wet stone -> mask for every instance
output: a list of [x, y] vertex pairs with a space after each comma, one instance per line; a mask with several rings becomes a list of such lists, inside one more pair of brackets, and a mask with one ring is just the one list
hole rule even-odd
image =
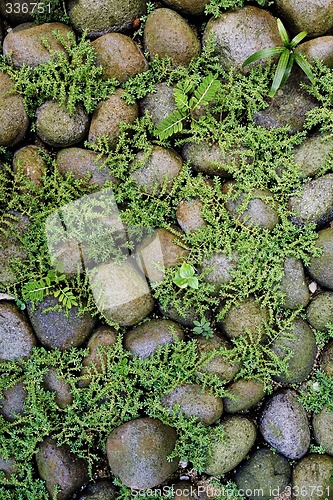
[[0, 361], [14, 360], [21, 357], [25, 358], [29, 357], [33, 348], [36, 344], [36, 338], [29, 323], [28, 322], [25, 317], [14, 304], [7, 302], [0, 302]]
[[198, 199], [194, 199], [187, 201], [180, 201], [176, 212], [177, 222], [184, 232], [193, 232], [198, 229], [206, 225], [206, 222], [203, 218], [201, 213], [203, 206], [202, 202]]
[[250, 333], [257, 338], [262, 334], [263, 327], [268, 319], [268, 311], [266, 307], [262, 306], [255, 301], [254, 297], [250, 297], [238, 305], [231, 306], [228, 312], [221, 322], [221, 325], [225, 334], [232, 340], [241, 336], [245, 336]]
[[124, 345], [127, 350], [141, 359], [146, 359], [157, 351], [156, 350], [160, 347], [177, 341], [184, 340], [184, 333], [181, 327], [176, 323], [170, 320], [162, 319], [153, 319], [142, 324], [126, 332], [124, 336]]
[[147, 96], [142, 99], [140, 103], [140, 111], [142, 115], [147, 111], [151, 117], [153, 123], [155, 127], [158, 127], [164, 119], [168, 117], [171, 113], [177, 109], [174, 97], [174, 88], [163, 82], [156, 85], [156, 92], [147, 94]]
[[29, 120], [26, 112], [24, 108], [23, 98], [18, 94], [12, 92], [13, 87], [13, 83], [7, 74], [0, 72], [0, 146], [14, 146], [22, 140], [28, 130]]
[[27, 395], [27, 392], [22, 381], [9, 388], [3, 391], [3, 398], [0, 399], [0, 413], [4, 418], [6, 420], [10, 422], [14, 422], [18, 416], [24, 415], [24, 406]]
[[312, 424], [313, 422], [313, 426], [314, 436], [317, 444], [323, 448], [327, 454], [333, 456], [333, 411], [331, 411], [325, 406], [320, 413], [314, 414]]
[[293, 257], [287, 257], [284, 263], [284, 276], [281, 285], [281, 290], [285, 295], [283, 303], [284, 307], [291, 309], [295, 309], [306, 306], [308, 304], [310, 297], [309, 291], [304, 273], [304, 269], [301, 261]]
[[312, 257], [310, 261], [309, 272], [312, 278], [318, 283], [323, 286], [333, 290], [333, 229], [329, 228], [322, 230], [318, 232], [318, 238], [316, 242], [316, 246], [322, 250], [322, 254], [317, 257]]
[[237, 413], [242, 412], [250, 408], [258, 403], [263, 399], [265, 395], [265, 391], [263, 383], [257, 380], [249, 379], [240, 379], [227, 386], [228, 393], [230, 393], [232, 397], [226, 396], [223, 400], [224, 410], [229, 413]]
[[169, 7], [184, 14], [194, 16], [203, 14], [206, 6], [209, 2], [209, 0], [163, 0], [163, 3]]
[[303, 0], [300, 2], [297, 0], [276, 0], [275, 4], [282, 17], [286, 20], [288, 26], [294, 34], [304, 31], [306, 31], [311, 39], [324, 34], [333, 27], [333, 0]]
[[333, 468], [333, 457], [327, 455], [311, 454], [305, 457], [294, 466], [292, 481], [293, 495], [294, 500], [323, 500], [326, 498], [329, 500], [333, 500], [333, 485], [330, 479]]
[[55, 393], [55, 399], [58, 406], [63, 409], [69, 405], [73, 402], [73, 397], [70, 390], [70, 386], [59, 374], [56, 369], [51, 367], [44, 376], [43, 382], [46, 389]]
[[318, 330], [322, 331], [326, 331], [330, 323], [333, 323], [333, 293], [329, 292], [322, 292], [315, 296], [310, 303], [307, 309], [307, 317], [308, 321], [312, 327]]
[[42, 185], [41, 179], [46, 170], [47, 166], [40, 153], [40, 148], [34, 145], [28, 145], [16, 151], [13, 158], [13, 168], [14, 172], [22, 171], [22, 172], [35, 186], [40, 188]]
[[107, 440], [106, 446], [108, 459], [112, 474], [117, 477], [128, 487], [136, 489], [142, 489], [153, 488], [167, 479], [177, 468], [178, 464], [178, 460], [167, 461], [167, 457], [173, 451], [177, 437], [176, 431], [171, 427], [164, 424], [158, 420], [147, 417], [130, 421], [113, 430]]
[[78, 498], [78, 500], [116, 500], [117, 496], [116, 489], [111, 481], [107, 480], [99, 480], [94, 483], [87, 486], [83, 491]]

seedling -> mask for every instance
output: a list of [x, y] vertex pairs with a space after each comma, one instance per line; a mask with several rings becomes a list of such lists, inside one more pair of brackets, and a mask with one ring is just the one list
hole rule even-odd
[[185, 263], [183, 263], [179, 270], [177, 270], [175, 277], [173, 281], [179, 288], [185, 288], [188, 286], [194, 289], [198, 289], [199, 282], [197, 277], [195, 277], [195, 271], [194, 267], [189, 264]]
[[193, 321], [193, 322], [195, 326], [193, 329], [193, 333], [198, 334], [196, 335], [201, 335], [206, 338], [210, 338], [213, 337], [213, 331], [208, 320], [207, 322], [207, 320], [203, 318], [199, 321]]
[[241, 67], [244, 67], [253, 62], [262, 59], [280, 55], [273, 81], [269, 94], [270, 97], [274, 97], [278, 89], [282, 87], [288, 78], [295, 62], [299, 66], [313, 84], [314, 84], [314, 76], [310, 65], [306, 60], [303, 54], [299, 52], [295, 52], [295, 49], [300, 42], [307, 36], [307, 32], [303, 31], [294, 37], [291, 41], [285, 28], [280, 19], [277, 19], [278, 28], [283, 45], [269, 48], [258, 51], [245, 60]]

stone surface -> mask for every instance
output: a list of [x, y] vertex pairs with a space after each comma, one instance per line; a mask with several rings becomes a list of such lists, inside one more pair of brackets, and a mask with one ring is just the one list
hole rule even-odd
[[88, 116], [81, 105], [77, 106], [73, 115], [70, 115], [67, 110], [56, 102], [51, 100], [48, 100], [37, 109], [36, 131], [38, 135], [45, 143], [54, 147], [61, 148], [68, 147], [78, 143], [84, 139], [88, 130], [89, 124]]
[[[242, 68], [243, 62], [254, 53], [263, 49], [280, 45], [281, 41], [278, 30], [276, 19], [268, 12], [255, 6], [247, 6], [240, 9], [227, 12], [223, 14], [217, 19], [212, 18], [208, 23], [204, 35], [204, 44], [210, 35], [216, 42], [216, 51], [222, 66], [227, 69], [233, 67], [246, 73], [249, 71], [248, 67]], [[262, 59], [258, 64], [263, 64]]]
[[112, 431], [107, 440], [106, 446], [108, 459], [112, 474], [119, 478], [126, 486], [136, 489], [143, 489], [152, 488], [166, 480], [177, 468], [178, 464], [178, 460], [167, 461], [167, 456], [173, 451], [177, 438], [177, 434], [175, 430], [156, 419], [146, 417], [127, 422], [119, 427]]
[[234, 164], [239, 165], [239, 157], [231, 152], [225, 153], [222, 152], [218, 144], [212, 144], [207, 141], [203, 141], [199, 143], [190, 142], [185, 144], [182, 150], [182, 155], [185, 161], [189, 162], [192, 167], [197, 171], [209, 175], [214, 175], [224, 178], [230, 178], [231, 176], [230, 172], [228, 172], [228, 168]]
[[15, 461], [15, 459], [11, 457], [8, 459], [4, 459], [0, 454], [0, 471], [5, 473], [5, 478], [9, 478], [12, 474], [17, 474], [17, 467]]
[[232, 416], [220, 422], [224, 430], [224, 438], [222, 442], [211, 442], [210, 454], [207, 458], [205, 469], [205, 473], [212, 475], [222, 475], [234, 469], [246, 456], [252, 447], [255, 441], [257, 432], [255, 424], [250, 419], [239, 416]]
[[33, 348], [36, 344], [36, 338], [29, 323], [28, 322], [25, 317], [13, 303], [7, 302], [0, 302], [0, 361], [15, 360], [20, 357], [27, 358], [29, 357]]
[[155, 10], [149, 14], [145, 25], [143, 42], [145, 51], [148, 51], [152, 60], [156, 56], [162, 58], [169, 57], [174, 66], [187, 66], [192, 58], [199, 55], [200, 51], [200, 42], [190, 25], [177, 13], [171, 9], [161, 8]]
[[281, 290], [285, 295], [283, 303], [284, 307], [291, 309], [296, 309], [299, 307], [304, 307], [308, 304], [310, 297], [308, 286], [305, 278], [303, 265], [301, 261], [293, 257], [287, 257], [284, 263], [284, 276], [281, 283]]
[[[102, 372], [103, 368], [102, 361], [106, 359], [106, 355], [100, 352], [100, 348], [108, 348], [115, 345], [117, 341], [117, 333], [115, 329], [109, 326], [104, 325], [99, 327], [94, 331], [89, 340], [87, 346], [90, 352], [83, 360], [83, 368], [80, 375], [84, 376], [87, 375], [87, 369], [90, 365], [94, 365], [94, 371]], [[89, 377], [80, 380], [80, 387], [86, 387], [90, 384], [91, 380]]]
[[21, 25], [13, 29], [5, 38], [3, 44], [3, 54], [11, 57], [15, 66], [20, 67], [24, 65], [35, 67], [50, 60], [52, 56], [51, 52], [44, 45], [42, 38], [46, 40], [50, 47], [51, 51], [60, 51], [66, 54], [65, 48], [57, 38], [54, 32], [56, 32], [67, 41], [69, 32], [74, 34], [73, 30], [68, 26], [62, 23], [53, 22], [39, 25]]
[[[202, 372], [212, 373], [218, 376], [222, 380], [227, 382], [231, 381], [241, 368], [241, 363], [237, 362], [233, 363], [228, 359], [227, 355], [217, 354], [217, 355], [205, 362], [201, 369]], [[230, 344], [224, 339], [215, 335], [208, 339], [201, 336], [197, 339], [198, 353], [204, 359], [209, 358], [212, 351], [223, 348], [227, 351], [231, 348]], [[198, 374], [199, 378], [200, 374]]]
[[150, 115], [153, 123], [155, 127], [158, 127], [164, 119], [177, 109], [174, 97], [174, 88], [170, 86], [163, 82], [156, 85], [156, 92], [147, 94], [140, 102], [140, 111], [142, 115], [147, 111]]
[[136, 168], [131, 175], [137, 185], [140, 186], [145, 193], [152, 194], [160, 193], [162, 190], [167, 192], [171, 189], [173, 182], [180, 173], [183, 165], [182, 158], [172, 149], [168, 149], [157, 146], [153, 146], [151, 154], [147, 159], [143, 152], [139, 152], [136, 156], [132, 164], [132, 168]]
[[268, 500], [272, 498], [272, 491], [282, 492], [289, 483], [291, 475], [291, 467], [286, 459], [266, 448], [261, 448], [255, 452], [237, 472], [235, 478], [236, 483], [238, 488], [253, 493], [246, 496], [250, 499], [257, 499]]
[[116, 78], [121, 84], [129, 78], [148, 69], [148, 64], [140, 49], [130, 37], [120, 33], [109, 33], [98, 38], [92, 42], [96, 55], [96, 63], [103, 67], [103, 79]]
[[231, 395], [233, 397], [227, 397], [223, 398], [224, 410], [229, 413], [237, 413], [242, 412], [250, 408], [258, 403], [263, 399], [265, 395], [265, 391], [263, 383], [257, 380], [251, 379], [240, 379], [227, 386], [227, 390]]
[[280, 453], [287, 458], [294, 460], [299, 459], [305, 455], [309, 447], [310, 441], [310, 431], [306, 413], [303, 407], [298, 400], [298, 394], [292, 390], [287, 390], [280, 393], [276, 393], [269, 399], [262, 412], [260, 422], [260, 430], [265, 440]]
[[[178, 483], [174, 484], [172, 484], [173, 500], [186, 500], [193, 499], [198, 500], [199, 496], [197, 495], [197, 491], [194, 485], [188, 481], [183, 481], [183, 480]], [[202, 496], [200, 496], [201, 500]]]
[[321, 226], [329, 222], [333, 219], [333, 174], [326, 174], [303, 185], [301, 193], [291, 197], [289, 200], [288, 205], [289, 210], [293, 212], [292, 218], [295, 223], [302, 224], [314, 223], [319, 226]]
[[42, 185], [41, 179], [46, 170], [47, 166], [45, 162], [41, 156], [39, 152], [41, 149], [34, 145], [28, 145], [16, 151], [13, 157], [13, 168], [14, 172], [22, 171], [22, 172], [35, 186], [40, 188]]
[[308, 321], [312, 327], [318, 330], [326, 331], [329, 323], [333, 323], [333, 293], [329, 292], [321, 292], [313, 298], [309, 305], [307, 309], [307, 317]]
[[323, 447], [327, 454], [333, 456], [333, 411], [329, 411], [327, 407], [324, 407], [322, 411], [318, 414], [314, 414], [312, 423], [313, 425], [313, 430], [315, 439], [319, 446]]
[[55, 399], [58, 406], [63, 409], [65, 408], [73, 402], [73, 398], [70, 390], [70, 386], [59, 374], [56, 369], [50, 367], [46, 374], [44, 376], [43, 382], [46, 389], [55, 393]]
[[318, 59], [331, 69], [333, 66], [333, 36], [322, 36], [305, 42], [297, 46], [296, 51], [303, 53], [309, 62], [313, 63], [315, 59]]
[[163, 3], [169, 7], [184, 14], [193, 15], [200, 15], [204, 13], [205, 6], [209, 3], [209, 0], [163, 0]]
[[[185, 313], [181, 314], [173, 307], [168, 305], [163, 307], [159, 303], [159, 308], [162, 314], [168, 318], [186, 327], [193, 328], [195, 327], [194, 321], [200, 321], [200, 314], [195, 307], [188, 307]], [[208, 311], [207, 316], [206, 314], [208, 320], [211, 316], [210, 313]]]
[[132, 104], [128, 105], [121, 97], [123, 91], [119, 89], [106, 100], [100, 103], [95, 110], [93, 114], [89, 131], [88, 140], [91, 142], [95, 142], [98, 137], [105, 135], [108, 137], [110, 146], [115, 148], [120, 132], [120, 123], [132, 124], [138, 116], [138, 108], [137, 104]]
[[175, 342], [175, 341], [184, 340], [184, 333], [181, 327], [176, 323], [170, 320], [162, 319], [152, 319], [126, 332], [124, 336], [124, 345], [127, 350], [141, 359], [146, 359], [154, 353], [161, 346]]
[[175, 405], [179, 405], [179, 411], [189, 418], [194, 417], [205, 425], [211, 425], [222, 416], [223, 406], [222, 399], [211, 394], [207, 389], [203, 390], [201, 386], [196, 384], [185, 384], [177, 387], [162, 398], [162, 404], [166, 406], [172, 414], [172, 410]]
[[296, 34], [302, 31], [306, 31], [309, 37], [313, 38], [324, 34], [333, 27], [333, 0], [304, 0], [300, 2], [297, 0], [276, 0], [275, 4], [282, 17], [286, 20], [288, 28], [290, 28], [292, 32]]
[[329, 376], [333, 376], [333, 341], [332, 339], [325, 347], [321, 355], [320, 362], [320, 368]]
[[[333, 139], [328, 134], [316, 133], [307, 138], [298, 146], [294, 150], [293, 155], [295, 163], [299, 166], [301, 178], [311, 177], [316, 175], [325, 164], [330, 154], [333, 150]], [[333, 47], [332, 49], [332, 55], [333, 53]]]
[[82, 345], [92, 332], [96, 320], [88, 313], [79, 317], [77, 316], [78, 310], [76, 306], [69, 309], [68, 318], [63, 310], [45, 311], [47, 309], [59, 305], [59, 300], [51, 296], [44, 298], [33, 311], [31, 304], [27, 305], [28, 312], [31, 323], [38, 339], [42, 345], [48, 348], [58, 348], [61, 350], [65, 350]]
[[6, 420], [10, 422], [14, 422], [18, 416], [24, 415], [24, 406], [27, 395], [27, 392], [22, 382], [18, 382], [18, 383], [8, 389], [3, 391], [3, 398], [0, 399], [0, 413]]
[[213, 254], [208, 258], [203, 258], [203, 263], [201, 268], [201, 272], [205, 272], [210, 270], [209, 274], [205, 275], [203, 278], [206, 282], [214, 284], [216, 288], [216, 291], [218, 291], [221, 285], [229, 282], [233, 280], [232, 271], [236, 268], [238, 259], [237, 255], [233, 254], [229, 256], [222, 252], [218, 252]]
[[266, 307], [262, 306], [255, 301], [254, 297], [250, 297], [237, 305], [233, 305], [221, 322], [222, 327], [224, 332], [230, 339], [234, 339], [240, 336], [245, 336], [250, 333], [254, 337], [258, 338], [259, 334], [263, 334], [263, 326], [268, 319], [268, 311]]
[[110, 480], [103, 479], [105, 480], [99, 480], [92, 484], [89, 484], [82, 492], [78, 498], [78, 500], [116, 500], [117, 496], [116, 489], [113, 484]]
[[201, 213], [203, 206], [202, 202], [198, 198], [186, 201], [180, 201], [176, 212], [177, 222], [184, 232], [192, 232], [206, 225], [206, 222], [203, 218]]
[[[11, 211], [3, 215], [3, 221], [0, 227], [1, 228], [0, 235], [0, 283], [3, 285], [7, 283], [13, 283], [19, 279], [16, 275], [16, 271], [12, 267], [12, 259], [19, 259], [24, 261], [28, 258], [27, 251], [22, 244], [21, 239], [27, 230], [29, 225], [29, 221], [28, 217], [20, 213]], [[11, 227], [11, 232], [8, 231], [8, 226]]]
[[318, 238], [316, 242], [316, 246], [322, 250], [322, 254], [317, 257], [312, 257], [310, 261], [309, 272], [312, 278], [322, 286], [333, 290], [333, 229], [328, 228], [322, 230], [318, 232]]
[[294, 500], [323, 500], [327, 498], [327, 500], [333, 500], [333, 485], [330, 479], [333, 468], [333, 458], [327, 455], [314, 454], [310, 454], [298, 462], [294, 467], [292, 481], [292, 486], [294, 494], [293, 497]]
[[283, 360], [290, 349], [291, 357], [287, 362], [288, 374], [283, 373], [273, 378], [278, 381], [284, 384], [297, 384], [302, 382], [307, 378], [313, 367], [317, 351], [316, 341], [315, 336], [306, 322], [300, 318], [294, 319], [292, 334], [294, 338], [291, 340], [282, 340], [277, 339], [273, 341], [272, 346], [273, 351]]
[[24, 108], [23, 97], [13, 92], [13, 83], [7, 74], [0, 72], [0, 146], [13, 146], [21, 141], [27, 132], [29, 124], [29, 120], [26, 112]]
[[39, 475], [45, 482], [48, 491], [51, 497], [56, 484], [60, 487], [60, 491], [57, 496], [57, 500], [67, 500], [71, 498], [74, 492], [88, 481], [88, 469], [86, 463], [81, 459], [77, 457], [70, 452], [70, 448], [66, 445], [58, 446], [54, 440], [48, 437], [40, 445], [39, 450], [36, 455], [36, 459]]
[[146, 12], [146, 2], [143, 0], [96, 0], [92, 1], [86, 0], [70, 0], [68, 4], [68, 11], [71, 22], [76, 30], [80, 32], [87, 30], [88, 36], [94, 38], [113, 31], [117, 32], [126, 30], [131, 28], [134, 20], [141, 17]]
[[118, 264], [112, 261], [98, 266], [93, 270], [91, 282], [92, 291], [98, 307], [107, 318], [123, 326], [131, 326], [143, 320], [146, 316], [152, 312], [154, 306], [154, 302], [146, 280], [136, 267], [131, 262], [127, 261]]
[[100, 187], [102, 187], [107, 180], [114, 182], [118, 181], [110, 174], [109, 169], [105, 165], [102, 169], [103, 159], [98, 160], [98, 154], [92, 151], [86, 149], [75, 147], [60, 149], [57, 155], [56, 160], [58, 168], [62, 175], [65, 175], [70, 172], [75, 178], [80, 179], [86, 178], [89, 173], [91, 175], [89, 183], [96, 184]]

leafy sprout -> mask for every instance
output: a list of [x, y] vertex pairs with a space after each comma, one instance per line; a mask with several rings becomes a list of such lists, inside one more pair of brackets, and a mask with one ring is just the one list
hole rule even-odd
[[275, 74], [269, 94], [270, 97], [274, 97], [278, 89], [282, 87], [290, 75], [294, 62], [298, 65], [313, 84], [314, 84], [314, 76], [310, 65], [306, 60], [303, 54], [299, 52], [295, 52], [295, 49], [300, 42], [307, 36], [307, 32], [303, 31], [298, 34], [291, 40], [283, 24], [280, 19], [277, 19], [278, 28], [283, 45], [264, 49], [253, 54], [243, 62], [242, 66], [244, 67], [253, 62], [265, 58], [267, 58], [279, 55], [279, 58]]
[[207, 322], [207, 320], [203, 318], [199, 321], [201, 322], [195, 320], [193, 322], [195, 326], [193, 329], [193, 333], [196, 334], [201, 335], [206, 338], [210, 338], [213, 337], [213, 331], [208, 320]]
[[173, 281], [179, 288], [185, 288], [188, 286], [194, 289], [198, 289], [198, 285], [199, 285], [197, 276], [196, 278], [195, 275], [195, 271], [194, 267], [189, 264], [185, 263], [184, 262], [177, 272]]

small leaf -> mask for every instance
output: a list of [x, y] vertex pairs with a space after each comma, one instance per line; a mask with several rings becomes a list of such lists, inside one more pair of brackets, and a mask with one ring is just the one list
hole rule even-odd
[[181, 131], [183, 127], [183, 121], [186, 117], [186, 113], [181, 113], [178, 109], [164, 119], [161, 123], [157, 128], [154, 133], [162, 139], [165, 139], [176, 133]]
[[196, 289], [198, 289], [199, 285], [199, 283], [198, 278], [194, 277], [188, 279], [188, 284], [191, 288]]
[[176, 276], [173, 281], [179, 288], [186, 288], [188, 285], [188, 279], [186, 278], [181, 278]]
[[290, 75], [294, 62], [295, 59], [294, 54], [290, 54], [289, 60], [284, 74], [283, 78], [281, 82], [280, 87], [282, 87]]
[[272, 57], [280, 54], [285, 50], [285, 46], [276, 46], [278, 47], [273, 47], [264, 49], [257, 52], [253, 54], [249, 57], [243, 62], [242, 67], [244, 67], [252, 62], [265, 58]]
[[174, 96], [177, 107], [181, 112], [186, 112], [187, 109], [188, 111], [189, 105], [189, 99], [187, 95], [180, 89], [179, 88], [175, 88], [174, 91]]
[[307, 33], [306, 31], [302, 31], [293, 38], [290, 43], [291, 48], [295, 48], [307, 35]]
[[295, 60], [298, 65], [303, 71], [309, 79], [310, 80], [313, 85], [315, 81], [315, 78], [310, 65], [302, 54], [298, 52], [295, 52], [294, 55]]
[[283, 43], [286, 47], [289, 44], [290, 40], [287, 32], [281, 20], [279, 18], [277, 19], [278, 29]]
[[288, 49], [285, 49], [283, 53], [281, 55], [278, 62], [276, 70], [271, 88], [269, 94], [270, 97], [274, 97], [278, 89], [279, 89], [286, 70], [287, 71], [290, 54]]
[[179, 271], [180, 276], [183, 278], [189, 278], [194, 276], [195, 272], [194, 268], [191, 265], [184, 262], [180, 268]]
[[195, 91], [194, 94], [190, 100], [189, 107], [190, 105], [191, 110], [195, 110], [197, 107], [206, 105], [211, 102], [214, 97], [216, 93], [221, 87], [221, 85], [217, 77], [212, 74], [209, 74], [204, 78], [199, 86]]

